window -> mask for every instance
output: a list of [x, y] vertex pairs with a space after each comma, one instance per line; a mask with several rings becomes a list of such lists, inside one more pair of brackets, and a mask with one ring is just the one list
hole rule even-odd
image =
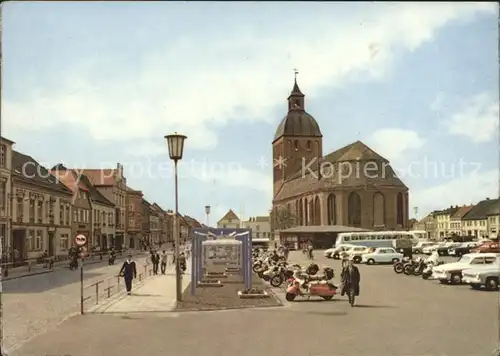
[[496, 262], [497, 258], [492, 256], [490, 257], [485, 257], [485, 264], [492, 264]]
[[5, 168], [6, 166], [6, 159], [7, 149], [5, 145], [0, 145], [0, 166]]
[[297, 152], [298, 148], [298, 142], [296, 139], [294, 142], [294, 148]]
[[28, 250], [34, 250], [34, 230], [28, 230], [26, 237], [26, 243]]
[[260, 225], [256, 225], [256, 230], [259, 231], [260, 229]]
[[62, 225], [64, 225], [64, 209], [65, 209], [64, 205], [61, 204], [60, 207], [60, 220], [59, 224]]
[[225, 224], [223, 224], [223, 228], [226, 228], [228, 226]]
[[6, 199], [6, 182], [4, 181], [3, 180], [0, 184], [0, 208], [5, 208], [5, 210], [7, 206]]
[[84, 211], [80, 209], [79, 214], [79, 222], [84, 222]]
[[41, 230], [37, 230], [35, 244], [35, 249], [38, 250], [43, 250], [43, 231]]
[[78, 210], [76, 209], [74, 209], [74, 221], [75, 223], [78, 222]]
[[29, 208], [29, 220], [30, 222], [34, 222], [35, 220], [35, 201], [32, 199], [30, 199]]
[[484, 264], [484, 258], [482, 257], [478, 257], [474, 259], [473, 259], [470, 264]]
[[67, 250], [69, 246], [69, 239], [68, 234], [61, 234], [60, 237], [60, 249], [63, 250]]
[[311, 150], [311, 141], [307, 141], [307, 150]]
[[70, 221], [70, 207], [68, 206], [67, 205], [65, 213], [66, 215], [65, 223], [66, 225], [70, 225], [71, 224]]
[[38, 201], [37, 218], [38, 222], [41, 223], [42, 223], [43, 219], [43, 201]]

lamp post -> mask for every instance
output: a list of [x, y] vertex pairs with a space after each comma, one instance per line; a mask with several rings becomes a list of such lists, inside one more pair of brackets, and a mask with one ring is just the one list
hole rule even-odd
[[176, 232], [175, 235], [175, 257], [176, 265], [175, 263], [176, 273], [176, 297], [177, 301], [181, 301], [182, 297], [182, 291], [181, 284], [182, 282], [179, 262], [180, 252], [180, 233], [178, 217], [179, 212], [178, 205], [178, 172], [177, 167], [178, 161], [182, 159], [183, 154], [184, 142], [187, 137], [176, 133], [170, 135], [166, 135], [164, 138], [166, 139], [168, 147], [170, 159], [174, 161], [175, 196], [175, 207], [174, 224]]
[[207, 226], [210, 227], [209, 222], [209, 217], [211, 208], [212, 207], [208, 205], [206, 206], [205, 206], [206, 222]]

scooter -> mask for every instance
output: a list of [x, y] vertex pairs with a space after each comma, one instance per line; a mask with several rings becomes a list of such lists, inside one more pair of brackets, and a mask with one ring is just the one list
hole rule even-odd
[[[293, 279], [289, 285], [285, 296], [287, 301], [293, 301], [298, 296], [302, 296], [310, 298], [312, 296], [317, 296], [322, 298], [327, 301], [332, 300], [337, 291], [338, 287], [328, 281], [334, 277], [334, 271], [330, 268], [325, 268], [325, 275], [320, 277], [314, 277], [308, 276], [300, 272], [296, 273]], [[305, 278], [305, 280], [301, 280], [301, 278]]]
[[276, 287], [276, 288], [281, 286], [285, 281], [293, 277], [294, 273], [294, 271], [301, 268], [300, 265], [295, 264], [290, 268], [283, 264], [283, 265], [277, 267], [279, 272], [275, 274], [271, 277], [270, 282], [271, 286]]

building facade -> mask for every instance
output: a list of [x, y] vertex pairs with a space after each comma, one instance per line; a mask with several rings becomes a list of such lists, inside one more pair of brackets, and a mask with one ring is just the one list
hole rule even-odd
[[236, 215], [232, 209], [230, 209], [217, 223], [217, 227], [220, 228], [240, 228], [241, 226], [241, 222], [240, 218]]
[[141, 232], [142, 238], [146, 241], [151, 245], [152, 243], [151, 237], [150, 222], [150, 215], [151, 215], [150, 211], [151, 205], [146, 199], [142, 198], [141, 207]]
[[119, 248], [118, 246], [112, 246], [111, 243], [115, 234], [115, 205], [103, 196], [90, 182], [87, 176], [81, 174], [80, 180], [88, 189], [92, 211], [92, 225], [91, 238], [93, 249], [96, 251], [106, 251], [112, 247]]
[[449, 233], [452, 235], [461, 236], [463, 232], [462, 225], [462, 218], [474, 207], [471, 205], [469, 206], [465, 206], [459, 207], [457, 211], [450, 217], [449, 229]]
[[12, 160], [12, 149], [14, 142], [0, 136], [0, 243], [1, 249], [0, 253], [4, 260], [8, 260], [7, 240], [11, 236], [12, 218], [11, 220], [12, 214], [12, 190], [11, 192], [12, 184], [11, 178]]
[[[477, 238], [490, 238], [490, 233], [488, 223], [490, 214], [494, 214], [499, 211], [500, 199], [491, 199], [487, 198], [487, 199], [481, 201], [472, 208], [468, 213], [463, 216], [462, 221], [462, 235], [473, 236]], [[493, 238], [497, 238], [494, 235]]]
[[459, 210], [458, 206], [450, 206], [449, 208], [441, 210], [436, 211], [432, 212], [436, 221], [436, 234], [438, 239], [442, 239], [446, 237], [451, 237], [452, 233], [450, 227], [451, 217]]
[[157, 210], [156, 204], [152, 204], [150, 207], [150, 212], [149, 219], [150, 227], [149, 227], [151, 239], [151, 243], [155, 246], [159, 245], [161, 240], [160, 235], [161, 237], [161, 229], [160, 220], [159, 216], [161, 212]]
[[93, 221], [92, 208], [90, 200], [89, 191], [86, 185], [80, 181], [80, 178], [75, 170], [68, 169], [61, 164], [58, 164], [49, 172], [53, 175], [70, 190], [73, 192], [72, 203], [72, 210], [73, 214], [72, 219], [72, 233], [75, 235], [81, 234], [87, 237], [87, 241], [89, 241], [89, 246], [94, 246], [96, 241], [93, 241], [92, 226]]
[[252, 229], [252, 239], [268, 238], [272, 240], [271, 229], [271, 224], [269, 216], [258, 216], [254, 217], [250, 217], [248, 221], [244, 221], [242, 224], [242, 227]]
[[91, 183], [106, 199], [115, 204], [115, 220], [114, 224], [115, 230], [115, 234], [111, 243], [112, 246], [121, 246], [125, 244], [125, 240], [127, 217], [127, 194], [126, 179], [124, 175], [123, 166], [118, 162], [115, 169], [86, 169], [84, 170], [78, 169], [78, 171], [87, 176]]
[[142, 201], [143, 195], [142, 191], [137, 190], [127, 187], [127, 232], [128, 246], [131, 248], [139, 248], [142, 237], [141, 233], [142, 229]]
[[72, 231], [72, 204], [73, 192], [52, 175], [33, 158], [12, 150], [12, 236], [7, 243], [8, 247], [15, 259], [24, 259], [35, 258], [45, 251], [51, 256], [67, 255], [68, 251], [72, 244], [74, 237]]
[[[277, 128], [272, 145], [272, 157], [274, 164], [273, 179], [273, 225], [277, 230], [294, 226], [323, 225], [337, 225], [375, 230], [399, 230], [408, 228], [409, 214], [408, 188], [397, 176], [387, 160], [360, 141], [355, 142], [323, 156], [323, 136], [316, 120], [305, 111], [305, 99], [296, 82], [288, 99], [288, 112]], [[282, 222], [284, 215], [287, 223]]]

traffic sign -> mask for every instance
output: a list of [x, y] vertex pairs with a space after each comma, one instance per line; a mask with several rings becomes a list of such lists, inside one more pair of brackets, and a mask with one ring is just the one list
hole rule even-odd
[[87, 240], [86, 236], [82, 234], [78, 234], [75, 238], [75, 240], [74, 240], [77, 246], [82, 246], [86, 244]]

